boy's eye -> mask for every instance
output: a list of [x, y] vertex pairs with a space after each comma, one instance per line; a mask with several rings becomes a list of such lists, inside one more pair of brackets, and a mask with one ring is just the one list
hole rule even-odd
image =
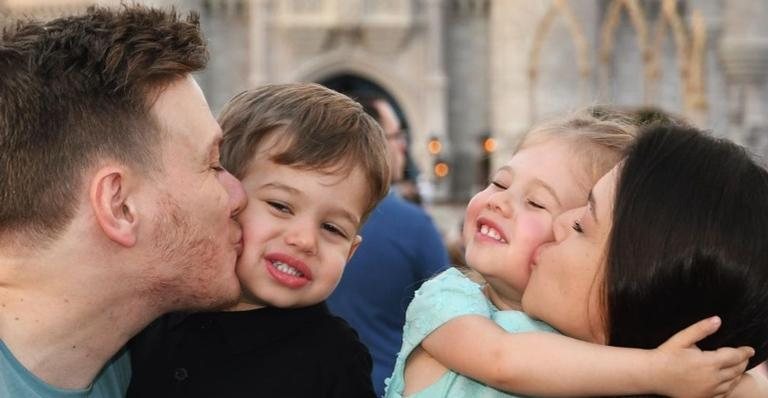
[[266, 201], [269, 206], [278, 211], [283, 213], [287, 213], [290, 214], [291, 212], [291, 208], [286, 205], [282, 203], [275, 201]]
[[220, 164], [215, 164], [211, 166], [211, 169], [217, 172], [223, 172], [225, 171], [224, 167]]
[[540, 209], [546, 210], [546, 206], [542, 205], [539, 203], [532, 200], [527, 200], [528, 204], [535, 208]]
[[323, 223], [322, 228], [330, 232], [346, 239], [347, 237], [346, 233], [339, 228], [332, 224], [328, 223]]

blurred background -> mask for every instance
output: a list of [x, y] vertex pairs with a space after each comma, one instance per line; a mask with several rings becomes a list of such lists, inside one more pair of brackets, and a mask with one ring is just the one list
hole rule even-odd
[[[536, 122], [551, 115], [596, 104], [660, 108], [746, 146], [761, 157], [768, 152], [768, 0], [544, 0], [152, 0], [143, 3], [199, 11], [212, 56], [208, 67], [198, 78], [215, 114], [234, 93], [269, 82], [314, 81], [342, 90], [360, 88], [380, 92], [392, 101], [408, 132], [410, 159], [407, 175], [416, 185], [426, 206], [447, 236], [456, 230], [467, 200], [486, 184], [491, 171], [508, 160], [517, 137]], [[118, 0], [0, 0], [0, 25], [21, 17], [48, 18], [81, 10], [92, 4], [119, 6]]]

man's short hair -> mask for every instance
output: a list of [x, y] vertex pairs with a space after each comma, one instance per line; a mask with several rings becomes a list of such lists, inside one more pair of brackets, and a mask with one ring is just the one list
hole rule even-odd
[[82, 15], [63, 17], [45, 23], [26, 19], [4, 29], [0, 41], [0, 174], [0, 237], [10, 232], [30, 234], [37, 239], [51, 239], [66, 226], [74, 215], [84, 171], [100, 159], [111, 158], [137, 168], [143, 172], [159, 169], [159, 149], [162, 135], [160, 126], [150, 113], [153, 102], [166, 86], [190, 73], [204, 68], [208, 54], [199, 30], [199, 18], [193, 12], [183, 21], [173, 9], [167, 12], [136, 5], [114, 9], [91, 7]]
[[365, 176], [368, 190], [366, 207], [363, 214], [364, 219], [389, 190], [389, 171], [386, 144], [383, 132], [377, 122], [365, 113], [361, 105], [342, 94], [317, 84], [296, 83], [292, 84], [269, 85], [241, 93], [233, 98], [222, 111], [219, 117], [224, 136], [221, 148], [222, 165], [240, 179], [244, 177], [250, 162], [262, 142], [272, 133], [281, 134], [279, 152], [271, 160], [279, 164], [310, 170], [347, 173], [359, 168]]

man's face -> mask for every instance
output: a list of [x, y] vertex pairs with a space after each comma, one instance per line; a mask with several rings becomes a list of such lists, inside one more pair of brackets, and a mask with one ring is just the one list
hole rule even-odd
[[401, 128], [400, 122], [394, 110], [390, 104], [382, 100], [378, 100], [375, 104], [380, 116], [378, 121], [384, 131], [387, 142], [388, 152], [390, 165], [391, 181], [396, 182], [402, 180], [405, 166], [406, 142], [404, 134]]
[[190, 76], [175, 82], [166, 88], [158, 98], [151, 110], [163, 133], [161, 157], [162, 169], [157, 175], [148, 178], [147, 183], [154, 186], [148, 207], [153, 209], [151, 241], [151, 250], [158, 260], [151, 269], [149, 284], [159, 289], [157, 297], [166, 305], [165, 310], [194, 309], [206, 309], [230, 303], [239, 297], [240, 289], [235, 270], [236, 259], [242, 248], [240, 226], [232, 219], [246, 204], [244, 191], [239, 181], [221, 167], [219, 160], [220, 129], [212, 115], [198, 85]]

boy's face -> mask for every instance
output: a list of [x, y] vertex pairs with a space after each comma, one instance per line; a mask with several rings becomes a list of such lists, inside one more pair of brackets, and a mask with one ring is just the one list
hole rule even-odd
[[242, 182], [251, 204], [238, 216], [242, 225], [244, 249], [237, 265], [237, 272], [243, 291], [240, 304], [234, 309], [244, 309], [271, 306], [284, 308], [309, 306], [320, 302], [329, 296], [339, 281], [346, 263], [362, 240], [357, 234], [367, 195], [364, 175], [357, 169], [348, 174], [331, 174], [276, 164], [269, 159], [272, 152], [260, 151], [254, 157]]
[[569, 148], [569, 144], [562, 140], [548, 140], [523, 149], [514, 155], [510, 162], [497, 171], [488, 187], [473, 197], [467, 208], [463, 233], [466, 244], [466, 260], [471, 267], [482, 274], [491, 287], [491, 295], [498, 306], [519, 309], [521, 296], [530, 275], [530, 265], [535, 250], [541, 244], [553, 240], [553, 220], [563, 211], [585, 204], [590, 185], [583, 166]]

